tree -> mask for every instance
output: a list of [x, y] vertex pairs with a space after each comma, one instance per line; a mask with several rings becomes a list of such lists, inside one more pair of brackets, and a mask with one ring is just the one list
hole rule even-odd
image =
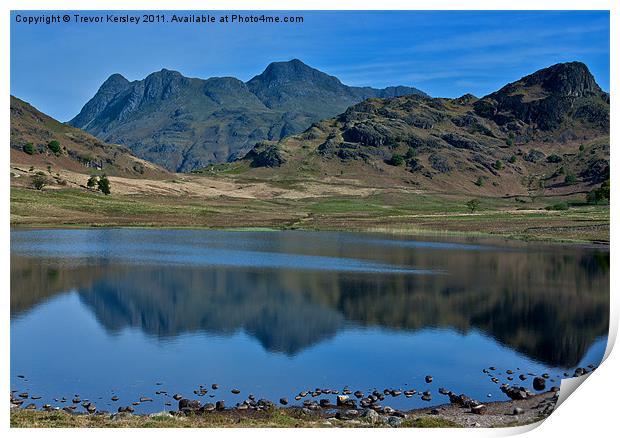
[[480, 201], [477, 199], [470, 199], [466, 204], [467, 208], [469, 209], [471, 213], [473, 213], [477, 210], [478, 210], [480, 205]]
[[87, 187], [89, 188], [93, 188], [97, 185], [98, 181], [98, 177], [95, 175], [91, 175], [88, 180], [87, 183]]
[[591, 191], [586, 195], [586, 199], [588, 203], [593, 204], [597, 204], [601, 203], [605, 200], [609, 202], [610, 198], [610, 182], [611, 181], [607, 180], [598, 188]]
[[48, 147], [53, 153], [58, 154], [60, 153], [61, 149], [60, 143], [56, 140], [53, 140], [48, 143]]
[[32, 176], [32, 184], [34, 188], [38, 190], [42, 190], [45, 186], [50, 184], [50, 180], [46, 177], [44, 173], [40, 172], [38, 172], [38, 173]]
[[399, 166], [403, 165], [405, 161], [402, 155], [398, 154], [393, 154], [390, 160], [390, 164], [394, 166]]
[[106, 195], [108, 195], [111, 193], [110, 188], [110, 182], [106, 175], [102, 175], [98, 180], [97, 182], [98, 188], [100, 191]]
[[26, 143], [23, 147], [23, 151], [27, 154], [29, 155], [33, 155], [35, 151], [32, 143]]
[[513, 164], [516, 163], [517, 159], [516, 155], [512, 155], [509, 159], [508, 161]]
[[496, 170], [500, 170], [503, 169], [504, 166], [501, 160], [497, 160], [493, 165]]

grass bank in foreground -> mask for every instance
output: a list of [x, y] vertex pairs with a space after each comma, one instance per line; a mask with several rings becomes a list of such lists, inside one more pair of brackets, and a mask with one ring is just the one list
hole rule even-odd
[[[510, 427], [534, 423], [542, 420], [552, 413], [557, 402], [557, 392], [550, 391], [521, 400], [514, 400], [485, 403], [482, 412], [474, 413], [472, 409], [454, 404], [448, 404], [409, 411], [399, 417], [375, 414], [371, 417], [366, 411], [346, 410], [309, 410], [298, 407], [274, 408], [263, 410], [239, 410], [234, 408], [225, 410], [185, 415], [179, 412], [162, 412], [149, 415], [133, 415], [128, 413], [112, 414], [103, 412], [94, 414], [78, 413], [69, 413], [62, 411], [47, 412], [23, 409], [12, 409], [10, 413], [10, 427], [47, 428], [99, 427], [122, 428], [129, 427], [152, 428], [160, 427], [175, 428], [219, 428], [238, 427], [306, 428], [343, 427], [350, 428], [363, 427], [432, 428], [473, 427]], [[354, 415], [341, 416], [342, 412], [347, 413], [354, 412]]]
[[[382, 425], [359, 421], [355, 422], [304, 414], [300, 409], [275, 409], [250, 415], [241, 415], [235, 412], [213, 413], [205, 415], [179, 416], [166, 413], [161, 413], [150, 415], [71, 414], [62, 411], [54, 412], [42, 412], [22, 410], [11, 412], [11, 427], [44, 428], [89, 428], [93, 427], [128, 428], [223, 428], [233, 427], [242, 428], [294, 428], [347, 427], [378, 427]], [[430, 417], [402, 421], [399, 427], [421, 427], [425, 428], [460, 427], [455, 422], [439, 418]]]
[[123, 195], [119, 194], [106, 195], [77, 189], [64, 189], [41, 191], [14, 186], [11, 191], [11, 225], [17, 227], [175, 227], [183, 228], [242, 229], [254, 228], [351, 231], [388, 233], [406, 236], [486, 237], [565, 242], [586, 242], [609, 243], [609, 205], [589, 205], [576, 198], [559, 201], [555, 198], [480, 198], [478, 207], [472, 212], [466, 205], [469, 198], [454, 196], [411, 193], [386, 190], [364, 196], [334, 196], [299, 198], [255, 199], [235, 198], [224, 196], [201, 198], [152, 194]]

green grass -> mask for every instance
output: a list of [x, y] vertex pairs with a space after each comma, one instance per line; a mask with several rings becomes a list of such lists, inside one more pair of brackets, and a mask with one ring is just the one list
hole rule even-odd
[[[517, 202], [513, 199], [495, 198], [480, 198], [480, 207], [474, 214], [470, 213], [466, 205], [468, 198], [397, 192], [388, 192], [362, 197], [345, 196], [316, 198], [266, 200], [217, 197], [203, 199], [184, 196], [123, 196], [114, 194], [107, 196], [100, 193], [77, 189], [38, 190], [14, 187], [11, 191], [11, 225], [16, 226], [49, 226], [58, 227], [91, 226], [194, 228], [249, 230], [299, 229], [374, 232], [416, 236], [457, 236], [476, 237], [491, 236], [514, 239], [571, 242], [609, 242], [609, 206], [555, 198], [542, 198], [535, 201]], [[547, 205], [566, 204], [568, 209], [546, 209]]]
[[[87, 415], [83, 414], [70, 414], [62, 411], [48, 412], [21, 410], [15, 410], [10, 412], [10, 427], [15, 428], [133, 428], [227, 428], [233, 427], [238, 428], [253, 427], [287, 428], [346, 427], [378, 427], [364, 421], [352, 422], [333, 420], [327, 423], [326, 418], [319, 415], [310, 415], [297, 408], [288, 409], [272, 409], [265, 412], [249, 412], [241, 413], [233, 411], [207, 413], [198, 415], [182, 416], [172, 416], [165, 414], [151, 416], [133, 415], [123, 415], [115, 418], [108, 414]], [[404, 420], [399, 427], [406, 428], [425, 428], [460, 427], [452, 421], [433, 417], [423, 417], [415, 419]]]
[[423, 417], [412, 419], [406, 419], [401, 423], [401, 427], [418, 428], [450, 428], [461, 427], [456, 423], [439, 417], [433, 416]]

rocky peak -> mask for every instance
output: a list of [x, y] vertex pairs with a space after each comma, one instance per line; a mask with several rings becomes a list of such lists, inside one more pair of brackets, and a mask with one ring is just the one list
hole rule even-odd
[[184, 76], [180, 72], [163, 69], [161, 71], [150, 74], [144, 81], [144, 100], [149, 101], [160, 99], [167, 99], [179, 93], [181, 89], [189, 84], [189, 79]]
[[[534, 124], [542, 130], [550, 130], [557, 129], [565, 118], [570, 117], [586, 118], [589, 123], [605, 123], [604, 119], [608, 117], [608, 100], [585, 64], [577, 61], [568, 63], [556, 64], [524, 77], [503, 87], [499, 90], [486, 96], [474, 104], [475, 111], [481, 116], [493, 119], [497, 124], [504, 125], [519, 123]], [[585, 98], [595, 97], [591, 102]]]
[[130, 83], [125, 77], [118, 73], [114, 73], [106, 79], [99, 89], [99, 92], [108, 92], [117, 93], [121, 91], [129, 85]]
[[548, 92], [564, 96], [577, 97], [581, 97], [600, 94], [602, 90], [600, 88], [586, 65], [580, 62], [571, 62], [567, 63], [557, 64], [541, 70], [523, 79], [528, 85], [533, 84], [539, 84]]
[[319, 85], [323, 87], [334, 87], [336, 88], [343, 87], [343, 84], [336, 78], [313, 68], [307, 65], [298, 59], [294, 59], [286, 62], [276, 62], [270, 63], [264, 71], [247, 82], [251, 89], [263, 86], [274, 87], [281, 86], [287, 84], [300, 82]]

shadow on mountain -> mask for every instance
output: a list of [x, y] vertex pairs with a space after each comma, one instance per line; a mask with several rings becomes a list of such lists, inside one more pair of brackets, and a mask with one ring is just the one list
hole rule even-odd
[[447, 275], [373, 274], [220, 267], [123, 265], [101, 261], [68, 265], [37, 258], [11, 256], [11, 316], [17, 317], [58, 293], [77, 291], [81, 300], [109, 333], [116, 333], [130, 326], [163, 340], [188, 333], [232, 334], [241, 330], [258, 340], [266, 350], [292, 355], [332, 337], [349, 325], [413, 331], [429, 328], [448, 328], [464, 333], [477, 329], [502, 344], [548, 366], [574, 367], [597, 338], [607, 335], [609, 319], [609, 253], [582, 250], [512, 251], [498, 253], [494, 251], [441, 251], [389, 248], [382, 258], [401, 265], [442, 267]]

